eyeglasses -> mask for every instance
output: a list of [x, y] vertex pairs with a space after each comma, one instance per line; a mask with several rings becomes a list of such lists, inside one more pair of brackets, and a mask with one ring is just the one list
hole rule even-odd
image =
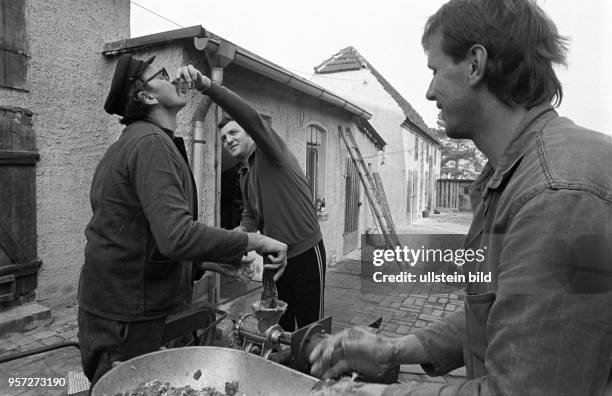
[[155, 79], [162, 79], [160, 80], [170, 81], [170, 77], [168, 73], [165, 68], [161, 68], [161, 69], [149, 78], [148, 79], [143, 81], [144, 86], [145, 85], [149, 82]]

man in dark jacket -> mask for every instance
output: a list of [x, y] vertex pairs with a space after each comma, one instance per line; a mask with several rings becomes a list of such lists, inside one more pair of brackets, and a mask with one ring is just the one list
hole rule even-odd
[[214, 228], [198, 221], [196, 187], [188, 164], [183, 139], [174, 136], [177, 113], [185, 106], [187, 90], [179, 77], [172, 82], [164, 67], [156, 71], [151, 65], [153, 58], [143, 61], [124, 54], [119, 58], [105, 107], [107, 113], [120, 115], [126, 127], [118, 140], [107, 151], [99, 163], [93, 178], [90, 197], [93, 215], [85, 230], [86, 239], [85, 258], [79, 282], [79, 339], [84, 372], [93, 385], [117, 361], [122, 361], [159, 349], [166, 317], [186, 309], [191, 302], [194, 262], [207, 261], [225, 263], [230, 265], [209, 264], [210, 269], [226, 272], [235, 272], [241, 269], [243, 255], [251, 249], [267, 256], [271, 267], [281, 274], [286, 264], [287, 245], [262, 235]]
[[325, 250], [315, 208], [312, 201], [310, 187], [297, 159], [283, 140], [249, 103], [232, 91], [213, 83], [191, 66], [186, 66], [184, 73], [190, 82], [224, 110], [225, 115], [219, 125], [222, 142], [229, 154], [241, 161], [240, 184], [245, 209], [243, 213], [239, 229], [250, 232], [259, 231], [288, 245], [288, 266], [282, 277], [277, 279], [278, 297], [289, 305], [279, 323], [284, 330], [291, 331], [317, 321], [323, 313], [324, 301], [324, 284], [326, 261]]

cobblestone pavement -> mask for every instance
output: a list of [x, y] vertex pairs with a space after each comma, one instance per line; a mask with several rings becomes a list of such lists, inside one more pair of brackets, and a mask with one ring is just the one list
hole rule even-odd
[[[362, 292], [359, 251], [355, 251], [336, 265], [328, 267], [326, 280], [325, 315], [333, 316], [333, 332], [355, 325], [367, 325], [382, 316], [381, 333], [392, 338], [411, 333], [416, 328], [422, 327], [456, 310], [463, 304], [461, 291], [448, 284], [416, 284], [406, 285], [401, 288], [389, 288], [367, 293]], [[81, 370], [79, 351], [73, 347], [69, 347], [0, 364], [0, 395], [64, 395], [68, 393], [67, 379], [70, 372], [76, 373]], [[69, 341], [77, 341], [76, 306], [68, 306], [53, 310], [53, 321], [47, 325], [24, 333], [12, 334], [0, 339], [0, 356]], [[449, 213], [424, 219], [418, 224], [404, 227], [397, 233], [466, 233], [471, 217], [467, 214], [456, 214]], [[12, 377], [39, 378], [63, 378], [64, 386], [44, 387], [9, 387], [8, 379]], [[402, 366], [402, 375], [400, 379], [423, 379], [422, 370], [417, 366]], [[446, 377], [437, 381], [453, 381], [457, 379]], [[460, 369], [456, 374], [460, 377], [463, 373]]]
[[[461, 290], [448, 284], [432, 283], [424, 283], [402, 284], [394, 287], [386, 285], [370, 293], [362, 291], [361, 263], [360, 251], [354, 251], [336, 265], [328, 267], [326, 277], [325, 315], [333, 315], [333, 330], [338, 331], [348, 326], [368, 324], [382, 316], [381, 334], [393, 337], [409, 334], [416, 328], [423, 327], [463, 306], [463, 294]], [[462, 213], [445, 213], [424, 219], [418, 224], [409, 225], [397, 230], [401, 240], [403, 234], [467, 234], [472, 214]]]
[[[353, 272], [332, 269], [327, 271], [327, 290], [325, 298], [325, 315], [333, 315], [333, 328], [334, 332], [353, 325], [366, 325], [381, 317], [383, 318], [380, 330], [382, 334], [392, 337], [402, 336], [410, 333], [416, 328], [423, 327], [456, 310], [462, 305], [462, 295], [458, 290], [446, 285], [430, 285], [423, 287], [422, 285], [408, 286], [400, 292], [396, 290], [390, 290], [386, 292], [365, 294], [361, 292], [361, 277]], [[353, 265], [359, 268], [359, 261], [354, 261]]]
[[[63, 348], [7, 362], [0, 364], [0, 395], [66, 395], [68, 391], [68, 376], [70, 372], [77, 373], [81, 371], [80, 355], [78, 349], [74, 347]], [[0, 356], [12, 353], [27, 351], [55, 344], [73, 341], [77, 341], [76, 305], [53, 310], [53, 321], [45, 327], [40, 327], [24, 333], [14, 333], [0, 340]], [[10, 380], [14, 381], [18, 378], [30, 379], [31, 385], [40, 377], [39, 384], [44, 382], [45, 386], [10, 386]]]

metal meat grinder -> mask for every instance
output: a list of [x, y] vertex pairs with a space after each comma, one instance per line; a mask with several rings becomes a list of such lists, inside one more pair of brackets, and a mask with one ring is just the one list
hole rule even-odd
[[[309, 356], [315, 347], [325, 338], [331, 334], [332, 324], [332, 317], [327, 317], [292, 332], [284, 331], [278, 323], [287, 306], [286, 302], [278, 300], [277, 307], [272, 309], [263, 308], [259, 302], [252, 305], [253, 312], [241, 316], [238, 321], [234, 321], [233, 332], [235, 346], [248, 352], [257, 354], [264, 358], [279, 363], [306, 374], [310, 374]], [[399, 366], [395, 366], [384, 373], [374, 377], [359, 375], [361, 381], [389, 384], [397, 382], [399, 374]], [[378, 329], [382, 321], [382, 317], [368, 326]]]

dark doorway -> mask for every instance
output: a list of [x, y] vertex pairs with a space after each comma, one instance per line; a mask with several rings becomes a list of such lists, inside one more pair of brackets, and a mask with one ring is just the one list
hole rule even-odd
[[345, 217], [343, 239], [343, 254], [346, 254], [358, 247], [359, 233], [359, 221], [360, 191], [358, 170], [351, 158], [347, 156], [345, 163]]

